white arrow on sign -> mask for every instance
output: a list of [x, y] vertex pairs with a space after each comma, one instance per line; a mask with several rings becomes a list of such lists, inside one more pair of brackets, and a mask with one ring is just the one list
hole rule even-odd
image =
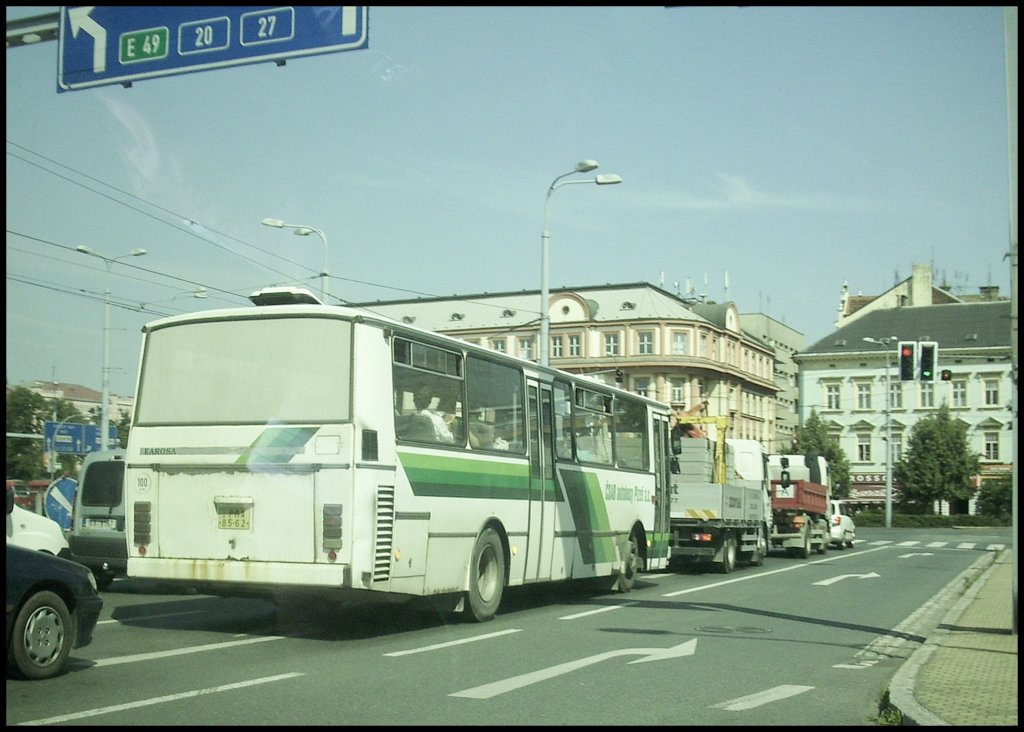
[[482, 699], [486, 699], [573, 671], [612, 658], [625, 655], [640, 655], [645, 657], [629, 662], [629, 664], [670, 659], [693, 655], [696, 651], [697, 639], [695, 638], [669, 648], [633, 648], [610, 651], [510, 678], [450, 694], [449, 696]]
[[73, 38], [77, 37], [80, 30], [84, 31], [94, 39], [93, 72], [98, 73], [105, 72], [107, 31], [89, 16], [95, 6], [86, 6], [71, 9], [69, 11], [71, 29]]
[[933, 556], [933, 553], [927, 552], [918, 552], [916, 553], [910, 553], [898, 556], [898, 558], [908, 558], [918, 556]]
[[864, 574], [851, 574], [841, 575], [814, 583], [812, 584], [816, 585], [827, 586], [848, 578], [880, 578], [879, 574], [872, 572]]

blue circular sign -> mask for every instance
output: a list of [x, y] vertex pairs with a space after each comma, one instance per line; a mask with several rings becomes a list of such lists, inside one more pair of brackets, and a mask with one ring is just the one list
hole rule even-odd
[[63, 477], [51, 483], [45, 493], [43, 506], [46, 516], [60, 525], [63, 530], [70, 530], [72, 526], [75, 496], [77, 488], [77, 481], [67, 477]]

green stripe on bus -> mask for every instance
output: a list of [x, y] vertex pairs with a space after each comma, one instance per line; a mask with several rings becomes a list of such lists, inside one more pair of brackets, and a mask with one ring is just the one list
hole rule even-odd
[[[426, 496], [484, 497], [517, 500], [527, 500], [531, 498], [529, 468], [528, 463], [471, 459], [458, 456], [428, 454], [399, 451], [399, 458], [404, 468], [414, 494]], [[565, 500], [552, 479], [544, 480], [545, 501], [559, 502]], [[538, 500], [542, 497], [535, 494], [534, 499]]]
[[560, 475], [566, 490], [567, 498], [576, 528], [583, 561], [588, 564], [612, 561], [617, 559], [614, 537], [610, 535], [597, 536], [593, 534], [610, 532], [611, 528], [604, 500], [596, 474], [572, 470], [561, 470]]
[[235, 462], [239, 464], [260, 463], [286, 463], [304, 450], [306, 444], [317, 431], [318, 427], [273, 427], [263, 430], [249, 447]]

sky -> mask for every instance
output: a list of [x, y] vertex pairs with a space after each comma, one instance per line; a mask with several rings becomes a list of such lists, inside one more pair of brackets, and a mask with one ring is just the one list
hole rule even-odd
[[[143, 324], [169, 314], [248, 304], [247, 295], [264, 286], [302, 283], [317, 292], [326, 249], [333, 303], [541, 289], [541, 231], [550, 231], [550, 288], [644, 282], [737, 305], [741, 312], [762, 312], [800, 332], [809, 346], [833, 331], [843, 285], [853, 294], [880, 294], [910, 275], [914, 264], [932, 264], [936, 282], [964, 295], [991, 284], [1010, 295], [1008, 122], [1003, 8], [649, 7], [370, 7], [367, 48], [143, 80], [57, 93], [58, 42], [7, 48], [6, 184], [7, 384], [49, 380], [102, 388], [104, 289], [110, 288], [110, 392], [134, 395]], [[582, 160], [598, 161], [599, 169], [563, 180], [619, 174], [619, 186], [565, 185], [546, 198], [551, 183]], [[326, 240], [260, 225], [265, 217], [320, 230]], [[11, 6], [7, 20], [59, 9]], [[81, 245], [117, 262], [110, 264], [75, 250]]]

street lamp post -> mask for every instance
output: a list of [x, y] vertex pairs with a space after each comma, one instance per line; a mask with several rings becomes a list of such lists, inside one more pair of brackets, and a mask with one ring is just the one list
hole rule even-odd
[[573, 184], [585, 184], [608, 185], [622, 183], [621, 177], [617, 175], [597, 175], [593, 179], [579, 180], [561, 180], [569, 175], [593, 171], [599, 167], [597, 162], [592, 160], [584, 160], [577, 163], [574, 170], [556, 177], [552, 182], [547, 191], [544, 207], [544, 226], [542, 234], [542, 272], [541, 295], [541, 313], [539, 342], [540, 365], [549, 366], [549, 331], [550, 327], [549, 300], [549, 235], [547, 222], [548, 216], [548, 203], [554, 190], [562, 185]]
[[265, 218], [260, 222], [264, 225], [276, 228], [294, 228], [296, 235], [305, 236], [312, 234], [318, 235], [322, 241], [324, 249], [323, 268], [320, 273], [321, 281], [321, 299], [325, 304], [329, 304], [328, 261], [328, 245], [326, 236], [323, 231], [312, 227], [288, 224], [281, 219]]
[[87, 255], [96, 257], [102, 260], [106, 266], [107, 274], [104, 296], [103, 356], [101, 379], [102, 384], [100, 426], [100, 442], [102, 450], [109, 448], [109, 371], [109, 331], [110, 309], [110, 278], [112, 265], [117, 261], [125, 258], [145, 255], [147, 251], [142, 248], [133, 248], [127, 254], [112, 258], [99, 254], [87, 246], [79, 245], [76, 250]]
[[892, 528], [892, 446], [891, 423], [891, 397], [890, 374], [890, 351], [889, 346], [898, 340], [896, 336], [891, 336], [878, 339], [864, 336], [863, 341], [883, 346], [886, 361], [885, 372], [885, 397], [886, 435], [885, 440], [886, 444], [885, 467], [886, 471], [885, 494], [885, 528]]

